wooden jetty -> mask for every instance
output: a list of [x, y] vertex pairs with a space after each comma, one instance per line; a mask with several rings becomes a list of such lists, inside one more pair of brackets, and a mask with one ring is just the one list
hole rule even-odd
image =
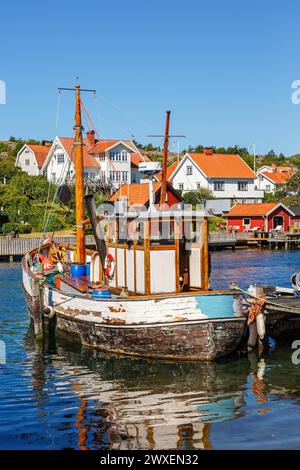
[[[211, 251], [225, 249], [230, 249], [234, 250], [237, 247], [248, 247], [267, 248], [276, 250], [283, 249], [300, 249], [300, 232], [291, 232], [271, 233], [265, 232], [257, 233], [255, 237], [252, 233], [240, 233], [213, 232], [209, 234], [209, 247]], [[35, 238], [28, 237], [20, 238], [2, 237], [0, 240], [0, 259], [8, 260], [12, 261], [23, 256], [25, 253], [30, 251], [40, 244], [40, 238]], [[58, 236], [54, 237], [54, 242], [66, 244], [75, 245], [76, 241], [75, 236]], [[95, 246], [95, 241], [93, 235], [88, 235], [85, 237], [87, 246], [91, 248]]]
[[[12, 260], [22, 257], [26, 253], [32, 250], [41, 244], [41, 239], [34, 237], [35, 238], [28, 237], [20, 238], [2, 237], [0, 240], [0, 258], [7, 260], [14, 261]], [[75, 245], [76, 241], [75, 236], [58, 236], [54, 237], [54, 241], [58, 243], [62, 243], [71, 245]], [[86, 246], [95, 246], [95, 241], [93, 235], [86, 235]]]

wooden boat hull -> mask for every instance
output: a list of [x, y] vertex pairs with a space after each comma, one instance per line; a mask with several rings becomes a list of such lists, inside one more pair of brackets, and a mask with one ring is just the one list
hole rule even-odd
[[[237, 349], [245, 331], [246, 321], [244, 317], [221, 318], [204, 318], [197, 306], [198, 296], [193, 295], [177, 296], [166, 298], [133, 300], [127, 299], [119, 299], [110, 301], [87, 299], [71, 296], [47, 286], [44, 290], [44, 305], [49, 305], [54, 308], [56, 315], [56, 329], [59, 334], [88, 346], [97, 348], [104, 351], [142, 357], [177, 360], [201, 360], [210, 361], [231, 354]], [[30, 291], [30, 273], [23, 270], [23, 283], [26, 301], [32, 317], [34, 313], [35, 304], [33, 295]], [[234, 294], [224, 296], [220, 294], [217, 298], [216, 308], [216, 317], [219, 313], [217, 309], [226, 299], [234, 302]]]
[[[104, 351], [135, 356], [161, 359], [182, 360], [202, 360], [211, 361], [229, 354], [236, 350], [242, 338], [245, 328], [245, 319], [241, 318], [228, 319], [179, 321], [175, 322], [138, 325], [127, 325], [101, 324], [77, 318], [69, 314], [56, 311], [56, 328], [58, 333], [70, 339], [80, 342], [84, 345], [97, 348]], [[33, 312], [33, 300], [25, 290], [26, 301], [32, 315]]]

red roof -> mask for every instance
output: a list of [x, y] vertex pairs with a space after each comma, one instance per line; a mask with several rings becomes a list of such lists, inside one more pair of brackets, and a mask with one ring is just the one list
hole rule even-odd
[[[99, 164], [95, 157], [89, 154], [88, 151], [87, 147], [85, 143], [87, 139], [84, 139], [83, 152], [83, 159], [84, 167], [89, 168], [99, 168]], [[73, 145], [74, 141], [74, 138], [68, 137], [60, 137], [59, 139], [69, 156], [74, 164], [75, 164], [75, 146]]]
[[[145, 183], [138, 183], [134, 184], [125, 184], [121, 186], [117, 192], [112, 195], [109, 201], [113, 202], [118, 200], [125, 197], [128, 201], [128, 206], [137, 205], [144, 205], [148, 203], [149, 199], [149, 184]], [[155, 194], [159, 190], [161, 186], [161, 182], [154, 182], [153, 187]]]
[[266, 177], [276, 184], [283, 184], [285, 183], [292, 177], [293, 173], [289, 172], [284, 173], [280, 172], [261, 172], [260, 174]]
[[128, 140], [124, 140], [106, 139], [100, 139], [90, 150], [89, 152], [93, 154], [98, 153], [105, 152], [107, 149], [120, 142], [125, 144], [134, 152], [136, 152], [136, 149], [132, 141]]
[[139, 165], [139, 163], [141, 163], [145, 161], [149, 161], [149, 158], [146, 156], [141, 156], [140, 154], [136, 153], [131, 153], [131, 162], [132, 166], [138, 167]]
[[[167, 181], [169, 180], [172, 174], [177, 167], [179, 163], [179, 162], [177, 159], [176, 161], [171, 164], [171, 165], [167, 167], [167, 173], [166, 177]], [[161, 172], [157, 174], [157, 177], [160, 181], [162, 177], [162, 172]]]
[[256, 174], [250, 168], [239, 155], [231, 154], [220, 154], [194, 153], [187, 153], [194, 162], [203, 172], [207, 177], [212, 178], [256, 178]]
[[51, 147], [47, 146], [39, 145], [27, 144], [27, 148], [28, 147], [34, 152], [38, 167], [38, 168], [42, 168], [43, 165], [46, 159], [48, 154]]
[[273, 203], [268, 203], [246, 204], [237, 204], [232, 207], [229, 212], [227, 216], [264, 216], [266, 215], [276, 208], [280, 203], [275, 202]]

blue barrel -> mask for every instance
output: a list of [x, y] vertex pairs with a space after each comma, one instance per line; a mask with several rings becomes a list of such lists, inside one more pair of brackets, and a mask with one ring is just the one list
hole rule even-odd
[[72, 263], [71, 266], [70, 271], [71, 277], [77, 278], [76, 277], [86, 276], [86, 265], [81, 263]]
[[102, 300], [107, 299], [111, 299], [111, 293], [109, 289], [105, 288], [100, 288], [102, 289], [96, 289], [92, 291], [92, 298], [96, 299], [100, 299]]
[[90, 263], [87, 263], [86, 266], [86, 276], [88, 276], [89, 278], [90, 274]]

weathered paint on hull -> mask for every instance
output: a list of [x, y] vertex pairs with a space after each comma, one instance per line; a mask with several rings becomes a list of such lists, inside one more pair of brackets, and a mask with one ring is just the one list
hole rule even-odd
[[[241, 318], [209, 320], [171, 322], [142, 325], [124, 325], [102, 324], [77, 318], [69, 314], [59, 312], [56, 308], [57, 330], [63, 333], [65, 337], [75, 338], [85, 345], [97, 348], [104, 351], [135, 356], [161, 359], [178, 360], [205, 360], [210, 361], [228, 355], [236, 350], [242, 338], [245, 327], [245, 319]], [[25, 291], [26, 300], [31, 314], [33, 310], [32, 297]]]

